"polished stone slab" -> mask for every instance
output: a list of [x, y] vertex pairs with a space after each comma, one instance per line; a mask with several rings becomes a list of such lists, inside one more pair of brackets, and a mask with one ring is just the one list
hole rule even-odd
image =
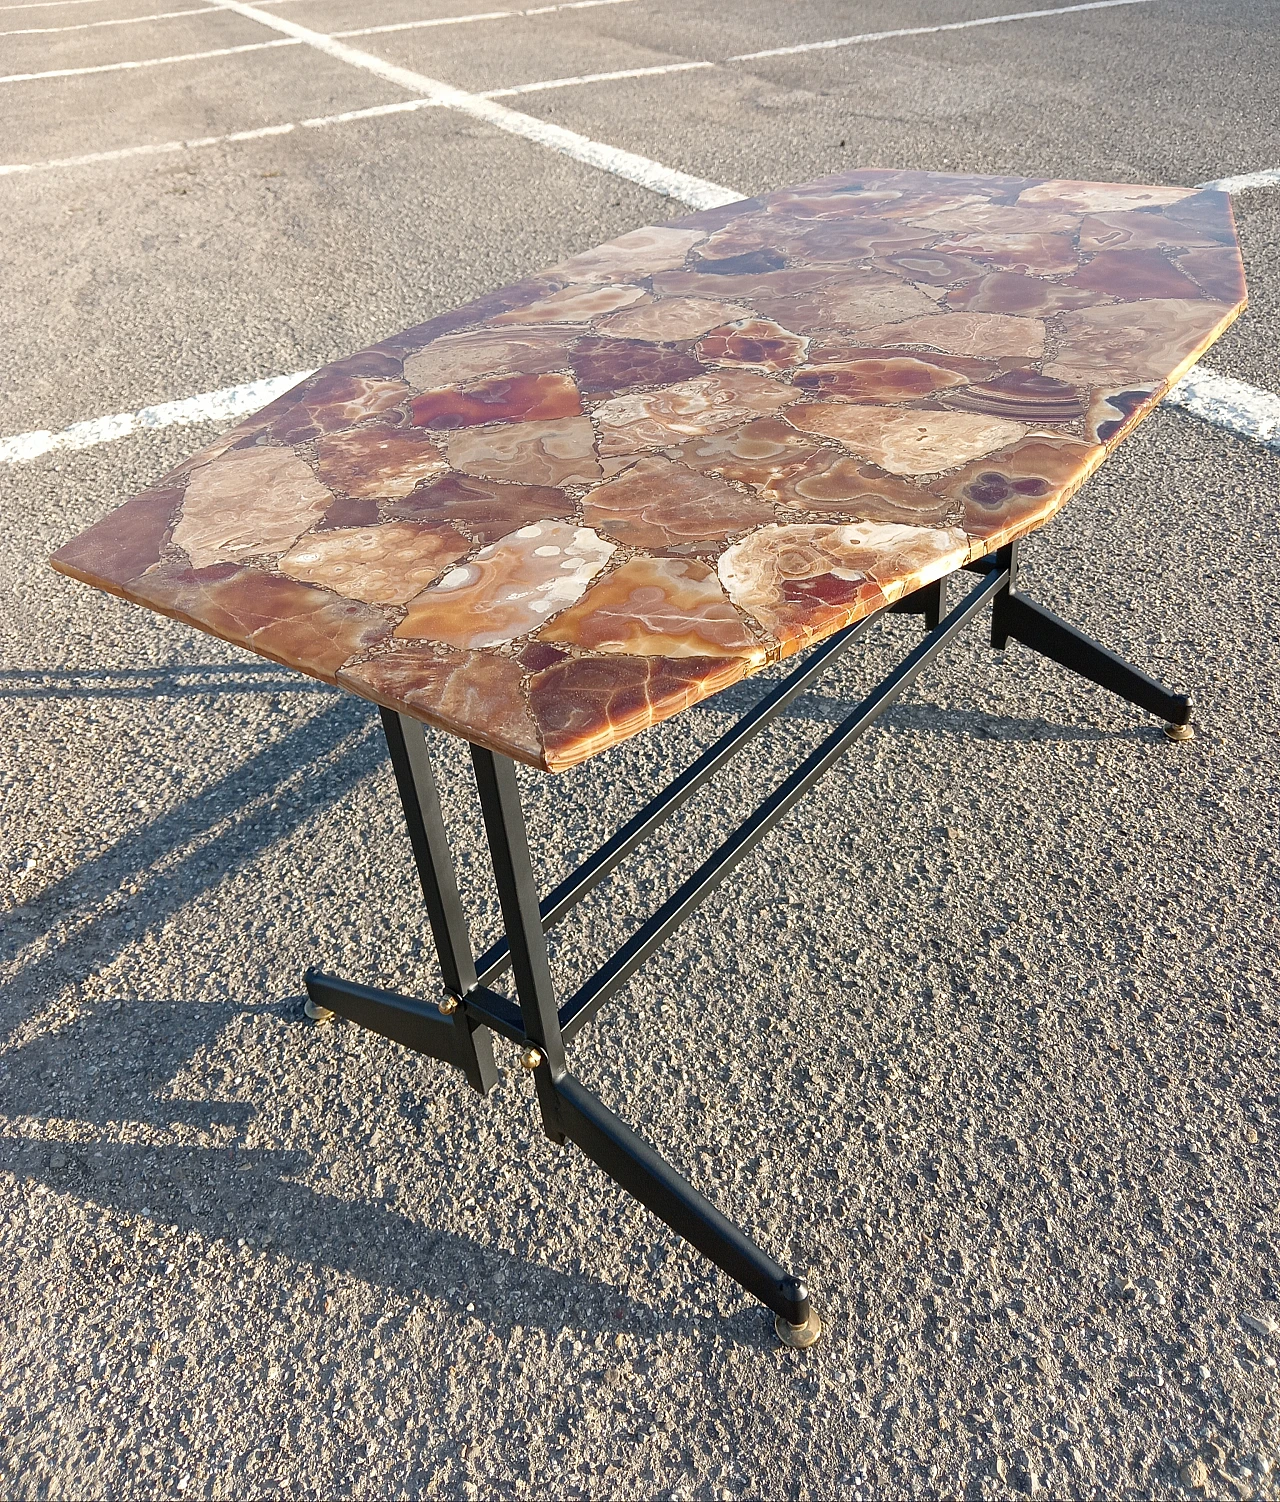
[[1246, 305], [1243, 271], [1227, 194], [1186, 189], [862, 169], [632, 233], [321, 370], [58, 551], [55, 569], [548, 771], [567, 768], [1046, 523]]

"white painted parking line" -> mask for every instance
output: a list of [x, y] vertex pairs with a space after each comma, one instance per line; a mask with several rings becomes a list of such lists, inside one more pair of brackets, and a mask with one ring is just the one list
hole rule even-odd
[[139, 156], [162, 155], [218, 145], [250, 141], [287, 134], [299, 129], [310, 129], [438, 107], [435, 101], [427, 99], [413, 99], [372, 107], [214, 136], [136, 146], [30, 164], [0, 165], [0, 176], [58, 168], [91, 165]]
[[30, 73], [0, 76], [0, 84], [8, 84], [149, 68], [159, 66], [215, 58], [297, 44], [295, 38], [282, 38], [277, 40], [247, 44], [195, 53], [175, 55], [149, 59]]
[[219, 8], [215, 5], [197, 8], [121, 18], [110, 18], [53, 27], [30, 27], [0, 32], [0, 37], [62, 33], [125, 24], [132, 24], [212, 13]]
[[339, 38], [347, 38], [397, 32], [477, 21], [539, 16], [564, 11], [633, 3], [637, 0], [566, 0], [566, 3], [547, 5], [531, 9], [504, 10], [438, 18], [430, 18], [328, 33]]
[[[536, 17], [561, 11], [636, 3], [636, 0], [565, 0], [565, 3], [526, 9], [508, 9], [431, 18], [331, 33], [343, 38], [503, 19]], [[0, 32], [0, 37], [57, 34], [96, 28], [195, 16], [218, 12], [221, 7], [215, 4], [196, 8], [149, 14], [131, 17], [102, 19], [60, 26], [30, 27]], [[31, 76], [61, 76], [56, 73]], [[80, 0], [68, 0], [69, 4]]]
[[1230, 193], [1236, 193], [1259, 188], [1280, 187], [1280, 169], [1270, 169], [1214, 180], [1199, 184], [1201, 188], [1216, 189]]
[[667, 74], [715, 67], [712, 62], [694, 61], [553, 79], [482, 92], [478, 97], [493, 99], [602, 82]]
[[742, 195], [649, 159], [594, 140], [582, 134], [511, 109], [492, 100], [472, 94], [354, 48], [340, 40], [236, 0], [218, 0], [225, 9], [254, 20], [392, 84], [524, 139], [699, 210], [738, 200]]
[[147, 407], [132, 413], [119, 413], [75, 424], [57, 433], [38, 430], [0, 441], [0, 464], [29, 462], [51, 452], [86, 449], [142, 431], [234, 419], [252, 414], [312, 373], [306, 370], [249, 382], [178, 401]]
[[1164, 404], [1180, 408], [1212, 424], [1269, 447], [1280, 449], [1280, 396], [1197, 365], [1177, 384], [1164, 400]]
[[985, 17], [956, 22], [868, 33], [735, 55], [727, 61], [747, 61], [784, 56], [819, 50], [828, 50], [857, 44], [959, 30], [1130, 5], [1152, 3], [1154, 0], [1088, 0], [1088, 3]]
[[61, 8], [66, 6], [87, 4], [91, 3], [98, 4], [104, 3], [104, 0], [24, 0], [24, 3], [0, 6], [0, 12], [34, 9], [42, 9]]
[[[23, 3], [16, 4], [0, 5], [0, 13], [38, 9], [50, 9], [87, 4], [105, 4], [108, 0], [23, 0]], [[260, 0], [263, 5], [294, 3], [294, 0]]]

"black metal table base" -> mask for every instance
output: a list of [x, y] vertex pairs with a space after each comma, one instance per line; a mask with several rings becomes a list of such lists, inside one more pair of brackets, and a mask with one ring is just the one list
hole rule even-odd
[[[876, 616], [844, 629], [819, 647], [553, 892], [538, 899], [513, 761], [473, 744], [471, 753], [506, 936], [477, 960], [473, 953], [421, 723], [384, 709], [383, 724], [441, 968], [442, 992], [435, 1003], [309, 971], [305, 979], [310, 1002], [461, 1070], [473, 1088], [484, 1095], [496, 1081], [491, 1031], [520, 1045], [522, 1062], [533, 1074], [544, 1131], [556, 1143], [573, 1142], [615, 1181], [775, 1313], [780, 1338], [798, 1348], [812, 1344], [821, 1328], [803, 1279], [787, 1271], [723, 1215], [567, 1070], [565, 1045], [844, 752], [889, 708], [923, 668], [986, 605], [992, 606], [992, 645], [1003, 649], [1010, 637], [1165, 720], [1167, 728], [1190, 735], [1191, 705], [1017, 591], [1017, 543], [969, 567], [982, 580], [948, 613], [945, 578], [925, 587], [890, 608], [924, 616], [928, 635], [598, 970], [562, 1003], [556, 1000], [545, 933], [828, 666], [874, 625]], [[510, 967], [515, 1000], [490, 987]]]

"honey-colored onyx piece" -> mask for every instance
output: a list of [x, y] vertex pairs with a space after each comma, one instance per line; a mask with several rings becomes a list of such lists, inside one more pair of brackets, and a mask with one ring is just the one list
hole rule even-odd
[[663, 548], [698, 542], [721, 541], [729, 535], [774, 519], [772, 509], [760, 500], [708, 475], [698, 474], [664, 457], [643, 458], [617, 477], [589, 492], [583, 503], [583, 522], [621, 543], [640, 548]]
[[316, 469], [325, 485], [353, 497], [398, 499], [408, 495], [420, 482], [448, 468], [443, 453], [421, 432], [384, 423], [373, 423], [319, 439], [315, 449]]
[[1020, 369], [1006, 372], [984, 383], [946, 394], [942, 399], [949, 407], [963, 411], [988, 414], [1035, 424], [1059, 424], [1071, 422], [1085, 415], [1086, 402], [1083, 396], [1068, 384], [1044, 375], [1033, 369]]
[[247, 567], [225, 563], [201, 570], [185, 570], [160, 563], [130, 585], [130, 598], [255, 652], [331, 682], [344, 661], [370, 648], [389, 633], [390, 623], [378, 609], [361, 602], [336, 597], [329, 591]]
[[1033, 276], [1007, 272], [994, 272], [947, 292], [945, 306], [975, 313], [1004, 314], [1035, 318], [1046, 318], [1058, 313], [1096, 304], [1104, 300], [1106, 294], [1077, 285], [1065, 285]]
[[183, 486], [171, 486], [144, 491], [61, 547], [51, 558], [52, 566], [61, 573], [115, 592], [158, 561], [183, 496]]
[[896, 251], [891, 254], [878, 255], [875, 262], [876, 267], [912, 281], [944, 286], [973, 280], [987, 273], [987, 267], [966, 257], [927, 248]]
[[856, 359], [840, 365], [811, 365], [793, 375], [792, 384], [809, 394], [856, 403], [887, 403], [921, 399], [966, 383], [965, 376], [922, 359], [905, 355]]
[[1200, 288], [1172, 265], [1159, 250], [1101, 250], [1069, 277], [1064, 278], [1064, 285], [1090, 289], [1121, 299], [1174, 298], [1191, 299], [1199, 296]]
[[818, 446], [781, 419], [759, 418], [736, 429], [692, 439], [669, 451], [670, 456], [692, 469], [755, 486], [765, 485], [796, 469], [818, 450]]
[[398, 505], [385, 508], [389, 518], [435, 523], [454, 522], [471, 537], [483, 543], [489, 543], [542, 519], [570, 516], [576, 505], [564, 491], [550, 486], [502, 484], [456, 473], [450, 473], [415, 492]]
[[674, 658], [732, 656], [747, 658], [756, 667], [764, 664], [767, 648], [751, 633], [724, 594], [715, 571], [697, 560], [641, 557], [628, 562], [593, 585], [576, 605], [567, 608], [540, 633], [540, 640], [574, 645], [588, 651]]
[[859, 522], [845, 525], [775, 525], [760, 529], [726, 550], [719, 562], [719, 576], [731, 600], [780, 640], [785, 655], [864, 616], [964, 564], [971, 551], [968, 539], [959, 529]]
[[522, 422], [501, 426], [467, 429], [451, 433], [445, 441], [447, 455], [454, 468], [487, 478], [556, 486], [590, 484], [602, 474], [594, 452], [595, 432], [588, 417], [571, 417], [547, 422]]
[[828, 449], [820, 449], [802, 466], [766, 486], [763, 494], [769, 499], [785, 507], [848, 521], [867, 521], [935, 527], [944, 526], [954, 520], [959, 508], [942, 501], [927, 489], [891, 475], [871, 463]]
[[397, 645], [397, 649], [346, 667], [337, 675], [340, 685], [389, 708], [427, 721], [443, 729], [539, 767], [542, 763], [542, 745], [521, 689], [525, 670], [517, 661], [503, 656], [424, 645]]
[[494, 376], [466, 388], [453, 387], [429, 391], [415, 398], [411, 405], [414, 423], [421, 427], [449, 431], [497, 422], [545, 421], [579, 415], [582, 409], [578, 390], [571, 377], [561, 374]]
[[1044, 367], [1045, 373], [1076, 385], [1107, 385], [1165, 379], [1176, 380], [1234, 317], [1236, 311], [1208, 301], [1154, 299], [1095, 307], [1062, 316], [1062, 335], [1056, 359]]
[[538, 674], [529, 685], [530, 704], [543, 741], [546, 766], [553, 771], [566, 769], [740, 680], [750, 670], [749, 660], [743, 657], [671, 658], [614, 655], [571, 659]]
[[845, 366], [864, 360], [914, 359], [975, 381], [989, 378], [1015, 362], [1009, 357], [990, 359], [930, 351], [926, 353], [913, 353], [891, 346], [875, 346], [861, 338], [835, 336], [827, 339], [815, 339], [811, 342], [806, 369], [826, 366]]
[[296, 446], [328, 433], [339, 431], [396, 406], [410, 393], [404, 382], [342, 375], [323, 370], [300, 389], [297, 397], [271, 424], [267, 431], [271, 440], [284, 445]]
[[1111, 446], [1131, 430], [1155, 403], [1163, 388], [1160, 384], [1128, 387], [1098, 388], [1091, 392], [1085, 424], [1086, 434], [1096, 442]]
[[803, 362], [809, 340], [792, 333], [774, 321], [761, 319], [745, 319], [711, 330], [697, 344], [697, 354], [704, 363], [749, 367], [772, 371], [784, 370]]
[[788, 419], [798, 428], [834, 439], [892, 473], [902, 475], [933, 474], [1011, 444], [1025, 433], [1022, 424], [1001, 418], [942, 411], [863, 406], [844, 403], [801, 404], [789, 410]]
[[1042, 275], [1073, 271], [1079, 262], [1072, 235], [1058, 234], [1007, 234], [992, 229], [969, 232], [956, 232], [935, 243], [938, 250], [963, 254], [973, 259], [994, 264], [1007, 270]]
[[484, 328], [442, 336], [404, 361], [405, 377], [416, 390], [428, 390], [505, 372], [534, 375], [568, 367], [571, 351], [582, 330], [577, 325], [555, 325], [502, 331]]
[[468, 562], [453, 569], [413, 601], [395, 633], [398, 638], [421, 638], [461, 648], [474, 649], [501, 644], [537, 629], [558, 611], [577, 601], [616, 548], [590, 530], [564, 522], [548, 520], [527, 526], [483, 549]]
[[682, 267], [690, 248], [707, 238], [701, 231], [660, 226], [643, 228], [629, 232], [606, 244], [581, 253], [551, 268], [551, 272], [574, 282], [607, 282], [636, 279], [660, 271]]
[[711, 329], [750, 315], [750, 310], [740, 305], [701, 297], [671, 297], [656, 303], [622, 311], [599, 320], [597, 326], [609, 336], [622, 339], [655, 342], [674, 342], [692, 340]]
[[316, 478], [307, 464], [288, 448], [253, 447], [230, 451], [192, 474], [184, 496], [181, 517], [173, 531], [172, 541], [186, 553], [195, 568], [283, 551], [318, 521], [334, 500], [332, 494]]
[[594, 415], [602, 434], [600, 452], [604, 455], [635, 453], [649, 447], [671, 447], [687, 438], [739, 425], [752, 417], [779, 409], [795, 398], [795, 393], [781, 384], [750, 372], [725, 370], [654, 391], [617, 398], [598, 407]]
[[652, 343], [609, 337], [590, 336], [583, 339], [574, 354], [573, 367], [581, 390], [591, 396], [616, 395], [638, 388], [670, 384], [695, 377], [701, 373], [700, 363], [690, 355], [678, 350], [663, 348]]
[[983, 552], [991, 551], [1046, 521], [1095, 469], [1105, 455], [1105, 448], [1069, 437], [1034, 434], [1004, 451], [967, 465], [956, 474], [935, 482], [929, 488], [945, 500], [959, 502], [964, 507], [963, 526], [966, 533], [983, 541]]
[[313, 533], [282, 557], [277, 568], [285, 576], [326, 587], [349, 598], [389, 605], [404, 604], [418, 594], [449, 565], [466, 555], [471, 545], [469, 540], [450, 526], [422, 526], [409, 523], [394, 523]]
[[1239, 250], [1233, 247], [1190, 250], [1175, 257], [1178, 268], [1194, 280], [1211, 299], [1231, 304], [1241, 303], [1247, 298], [1244, 270]]
[[584, 324], [599, 316], [648, 300], [648, 295], [643, 288], [623, 283], [601, 286], [575, 284], [527, 306], [503, 314], [491, 321], [496, 326], [561, 322], [571, 324]]
[[756, 307], [801, 333], [825, 333], [835, 329], [860, 329], [936, 312], [933, 300], [898, 277], [867, 271], [855, 277], [846, 277], [807, 292], [790, 295], [753, 294], [747, 298]]
[[[398, 383], [402, 371], [400, 358], [371, 349], [332, 364], [284, 392], [257, 412], [243, 419], [197, 455], [196, 460], [207, 460], [249, 438], [270, 428], [281, 418], [287, 418], [301, 405], [304, 411], [294, 417], [294, 425], [304, 427], [312, 423], [305, 410], [309, 404], [321, 404], [345, 384], [347, 376], [368, 377], [380, 382]], [[282, 443], [294, 440], [276, 434]], [[186, 469], [192, 461], [186, 461], [182, 467]]]
[[927, 345], [945, 353], [981, 357], [1013, 356], [1023, 358], [1038, 357], [1044, 352], [1045, 326], [1039, 320], [994, 314], [954, 312], [922, 317], [862, 330], [862, 337], [868, 345]]
[[1137, 210], [1172, 205], [1194, 194], [1195, 190], [1187, 188], [1094, 183], [1065, 180], [1046, 180], [1024, 191], [1017, 200], [1019, 206], [1040, 205], [1081, 213]]

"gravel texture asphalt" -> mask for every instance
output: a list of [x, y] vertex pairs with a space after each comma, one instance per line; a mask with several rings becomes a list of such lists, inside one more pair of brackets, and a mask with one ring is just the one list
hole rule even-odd
[[[1280, 812], [1280, 456], [1168, 409], [1151, 418], [1026, 553], [1025, 588], [1198, 702], [1198, 738], [1175, 747], [1144, 716], [1017, 647], [994, 654], [971, 629], [574, 1043], [575, 1071], [764, 1246], [808, 1274], [828, 1333], [808, 1354], [781, 1349], [762, 1310], [570, 1150], [546, 1143], [513, 1049], [498, 1042], [502, 1084], [482, 1102], [451, 1072], [351, 1026], [307, 1024], [297, 994], [305, 966], [431, 993], [434, 963], [375, 716], [369, 706], [50, 573], [47, 553], [216, 431], [170, 428], [3, 471], [0, 714], [5, 911], [0, 1007], [0, 1496], [836, 1497], [1274, 1497], [1280, 1457]], [[183, 152], [5, 177], [2, 432], [48, 428], [319, 363], [617, 232], [681, 211], [635, 186], [440, 109]], [[1277, 166], [1276, 9], [1263, 0], [1144, 4], [518, 96], [514, 106], [745, 192], [856, 164], [1188, 182]], [[632, 4], [355, 38], [352, 44], [463, 87], [485, 89], [997, 13], [993, 3]], [[285, 47], [147, 69], [0, 85], [6, 159], [18, 163], [240, 130], [397, 101], [403, 92], [305, 47]], [[918, 623], [893, 617], [552, 936], [558, 976], [582, 977], [918, 637]], [[560, 877], [758, 692], [745, 684], [565, 776], [522, 775], [544, 884]], [[183, 54], [270, 39], [256, 22], [221, 12], [3, 39], [6, 74]], [[1275, 393], [1280, 191], [1236, 198], [1254, 305], [1205, 363]], [[498, 931], [463, 748], [432, 737], [478, 946]], [[294, 0], [278, 13], [331, 32], [459, 11], [446, 0]], [[0, 10], [0, 31], [150, 14], [154, 0]]]

